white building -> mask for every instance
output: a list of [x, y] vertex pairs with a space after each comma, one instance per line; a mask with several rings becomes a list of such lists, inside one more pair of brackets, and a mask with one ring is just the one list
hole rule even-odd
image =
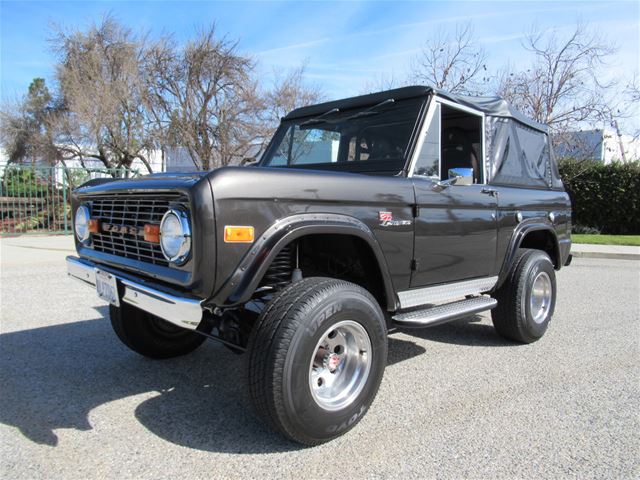
[[[181, 147], [166, 150], [163, 156], [162, 150], [154, 150], [147, 152], [146, 157], [154, 173], [163, 172], [185, 172], [197, 170], [186, 149]], [[84, 168], [79, 159], [72, 159], [65, 162], [68, 168], [82, 168], [100, 170], [105, 170], [104, 164], [100, 160], [92, 158], [84, 158]], [[140, 159], [135, 159], [130, 168], [142, 175], [149, 173], [145, 164]], [[0, 146], [0, 177], [8, 163], [8, 158], [4, 150]], [[38, 167], [47, 167], [52, 165], [43, 160], [34, 162], [34, 165]]]
[[617, 161], [629, 162], [640, 160], [640, 139], [629, 135], [620, 135], [612, 129], [596, 129], [570, 132], [554, 147], [554, 151], [557, 158], [569, 157], [579, 159], [588, 159], [593, 160], [607, 164]]

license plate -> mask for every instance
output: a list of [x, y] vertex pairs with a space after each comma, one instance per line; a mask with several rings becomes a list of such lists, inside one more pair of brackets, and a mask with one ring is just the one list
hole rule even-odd
[[120, 307], [119, 301], [116, 278], [112, 275], [106, 272], [96, 270], [96, 288], [98, 296], [102, 299], [116, 306]]

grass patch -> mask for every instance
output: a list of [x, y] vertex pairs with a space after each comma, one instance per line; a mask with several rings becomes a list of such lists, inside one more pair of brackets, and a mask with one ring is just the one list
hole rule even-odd
[[572, 234], [572, 243], [587, 244], [612, 245], [617, 245], [640, 246], [640, 235], [603, 235], [581, 234]]

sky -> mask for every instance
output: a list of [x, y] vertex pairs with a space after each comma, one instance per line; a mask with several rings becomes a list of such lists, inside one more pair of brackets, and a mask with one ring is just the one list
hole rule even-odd
[[186, 41], [198, 27], [215, 22], [220, 33], [238, 41], [240, 51], [256, 58], [261, 75], [268, 81], [276, 74], [306, 63], [306, 79], [321, 88], [328, 98], [340, 98], [364, 92], [365, 88], [383, 77], [403, 78], [413, 57], [418, 54], [423, 43], [438, 30], [455, 30], [457, 24], [471, 21], [478, 41], [487, 50], [489, 70], [509, 64], [524, 68], [531, 60], [522, 47], [522, 40], [534, 24], [539, 29], [569, 33], [579, 21], [590, 25], [619, 49], [611, 59], [605, 73], [613, 78], [630, 78], [640, 71], [640, 1], [609, 2], [603, 1], [543, 1], [531, 2], [511, 1], [489, 2], [420, 1], [402, 2], [368, 1], [319, 2], [233, 1], [84, 1], [66, 2], [8, 1], [0, 0], [0, 95], [4, 101], [22, 95], [34, 77], [44, 77], [50, 84], [53, 80], [54, 56], [48, 42], [53, 24], [63, 28], [85, 28], [108, 13], [134, 30], [154, 35], [173, 33], [178, 41]]

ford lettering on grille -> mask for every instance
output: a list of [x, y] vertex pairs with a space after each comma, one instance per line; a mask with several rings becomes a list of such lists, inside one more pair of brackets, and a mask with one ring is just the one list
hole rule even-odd
[[102, 231], [114, 233], [119, 233], [123, 235], [142, 236], [144, 235], [144, 230], [136, 227], [124, 225], [119, 225], [106, 223], [102, 223], [101, 226]]

